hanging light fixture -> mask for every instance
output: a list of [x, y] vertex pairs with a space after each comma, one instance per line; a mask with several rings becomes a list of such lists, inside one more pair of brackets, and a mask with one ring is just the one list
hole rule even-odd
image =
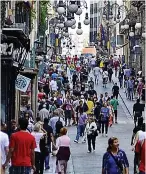
[[85, 16], [84, 24], [87, 25], [91, 24], [90, 23], [89, 16], [88, 18], [88, 13], [86, 13]]
[[140, 29], [141, 27], [141, 23], [139, 22], [138, 21], [135, 25], [135, 29]]
[[61, 15], [65, 13], [65, 10], [63, 0], [59, 0], [59, 2], [57, 10], [58, 14]]
[[75, 0], [70, 0], [70, 5], [69, 3], [68, 8], [69, 12], [74, 13], [76, 13], [78, 10], [78, 5], [77, 5]]
[[76, 25], [74, 25], [70, 28], [73, 29], [77, 28], [76, 27]]
[[67, 29], [66, 27], [63, 33], [63, 34], [65, 37], [69, 37], [68, 27]]
[[82, 13], [82, 9], [80, 8], [78, 8], [78, 11], [74, 14], [79, 15], [83, 14]]
[[72, 27], [74, 25], [74, 21], [72, 19], [71, 13], [68, 12], [67, 15], [67, 21], [65, 22], [65, 26], [68, 27]]
[[84, 32], [83, 31], [81, 28], [81, 22], [78, 22], [78, 28], [76, 32], [79, 36], [80, 35]]
[[133, 29], [132, 26], [129, 34], [130, 38], [131, 37], [135, 36], [134, 35]]

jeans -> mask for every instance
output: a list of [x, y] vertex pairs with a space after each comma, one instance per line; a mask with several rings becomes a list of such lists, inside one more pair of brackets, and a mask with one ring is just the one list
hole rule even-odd
[[128, 99], [133, 100], [133, 88], [128, 88]]
[[[105, 132], [107, 135], [108, 131], [108, 121], [101, 121], [102, 134]], [[104, 131], [104, 130], [105, 130], [106, 131]]]
[[45, 169], [49, 168], [50, 155], [50, 153], [47, 157], [46, 155], [45, 162]]
[[140, 170], [139, 174], [146, 174], [145, 172], [141, 171]]
[[31, 167], [21, 166], [11, 166], [9, 169], [9, 174], [25, 174], [23, 173], [27, 174], [31, 174]]
[[120, 88], [124, 87], [123, 86], [123, 79], [121, 78], [119, 78]]
[[78, 141], [80, 136], [83, 135], [84, 135], [85, 125], [78, 125], [77, 127], [77, 131], [76, 140]]
[[138, 160], [139, 154], [135, 152], [134, 157], [134, 174], [136, 173], [136, 168], [138, 167], [138, 163], [139, 161]]
[[112, 77], [111, 73], [108, 77], [109, 77], [109, 82], [111, 82], [112, 78]]
[[95, 150], [95, 146], [96, 136], [95, 136], [91, 134], [89, 135], [87, 135], [88, 145], [88, 149], [91, 153], [91, 141], [92, 143], [93, 150]]

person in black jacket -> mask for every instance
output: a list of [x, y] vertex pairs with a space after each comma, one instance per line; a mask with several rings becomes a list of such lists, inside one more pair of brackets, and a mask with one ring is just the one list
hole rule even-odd
[[113, 71], [111, 66], [110, 68], [109, 66], [108, 72], [109, 82], [111, 82], [112, 78]]
[[117, 83], [115, 83], [112, 89], [113, 94], [114, 98], [115, 96], [117, 100], [118, 99], [119, 89], [119, 85], [118, 87]]
[[140, 99], [137, 99], [137, 102], [133, 105], [133, 109], [134, 121], [135, 126], [136, 128], [137, 118], [138, 118], [142, 116], [142, 105], [140, 103]]

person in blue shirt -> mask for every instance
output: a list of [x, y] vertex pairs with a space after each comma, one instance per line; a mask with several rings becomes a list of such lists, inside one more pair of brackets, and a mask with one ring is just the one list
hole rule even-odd
[[51, 76], [52, 79], [56, 79], [58, 76], [58, 75], [55, 71]]
[[104, 153], [102, 163], [102, 174], [120, 174], [124, 173], [125, 174], [129, 174], [129, 164], [126, 154], [123, 150], [119, 149], [119, 143], [118, 138], [114, 137], [113, 137], [108, 140], [108, 146], [107, 151], [108, 152]]
[[107, 137], [108, 130], [109, 116], [110, 112], [108, 106], [107, 108], [107, 103], [104, 103], [104, 105], [101, 109], [101, 124], [102, 132], [102, 136], [104, 136], [104, 130], [105, 128], [105, 133]]

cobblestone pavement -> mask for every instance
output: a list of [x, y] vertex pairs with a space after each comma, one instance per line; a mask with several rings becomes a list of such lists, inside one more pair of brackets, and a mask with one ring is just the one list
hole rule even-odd
[[[79, 143], [77, 144], [73, 142], [75, 138], [76, 134], [76, 127], [69, 127], [69, 136], [71, 139], [71, 157], [68, 163], [68, 174], [100, 174], [101, 172], [102, 161], [102, 157], [107, 147], [107, 142], [109, 137], [114, 136], [118, 137], [119, 138], [120, 146], [121, 149], [125, 150], [126, 153], [129, 161], [130, 167], [130, 173], [128, 174], [133, 174], [133, 153], [131, 150], [131, 145], [130, 147], [132, 130], [134, 126], [133, 124], [133, 120], [126, 111], [126, 109], [121, 98], [119, 98], [118, 117], [118, 124], [114, 124], [110, 129], [109, 127], [108, 139], [107, 137], [102, 137], [100, 134], [97, 138], [96, 143], [96, 152], [94, 153], [88, 154], [87, 151], [87, 144], [85, 143], [86, 144]], [[98, 94], [108, 92], [110, 95], [113, 84], [111, 83], [107, 83], [107, 88], [103, 88], [102, 85], [102, 81], [100, 77], [99, 85], [95, 85], [97, 86], [95, 88], [98, 93]], [[45, 174], [54, 174], [55, 172], [55, 157], [51, 157], [50, 166], [50, 170], [45, 172]]]

